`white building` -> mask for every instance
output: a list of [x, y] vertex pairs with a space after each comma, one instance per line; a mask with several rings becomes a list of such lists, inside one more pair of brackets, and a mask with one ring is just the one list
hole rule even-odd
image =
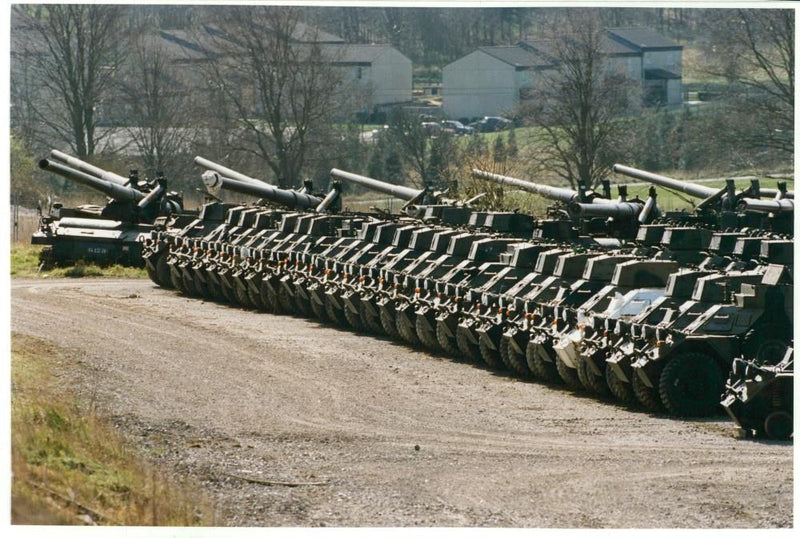
[[[524, 97], [526, 92], [542, 79], [542, 74], [555, 68], [555, 42], [546, 40], [531, 40], [508, 46], [482, 47], [444, 67], [442, 89], [443, 108], [446, 115], [452, 118], [469, 118], [487, 115], [512, 115]], [[646, 28], [615, 28], [605, 30], [603, 46], [610, 68], [626, 74], [632, 79], [640, 81], [645, 91], [645, 101], [651, 104], [677, 104], [681, 103], [682, 46]]]

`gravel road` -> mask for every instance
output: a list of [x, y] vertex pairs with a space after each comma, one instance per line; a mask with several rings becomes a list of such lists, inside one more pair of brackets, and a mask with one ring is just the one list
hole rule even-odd
[[734, 424], [724, 418], [684, 421], [652, 415], [532, 382], [521, 381], [374, 337], [362, 336], [303, 319], [252, 312], [187, 298], [154, 286], [149, 280], [69, 279], [12, 279], [11, 284], [11, 331], [24, 343], [27, 336], [41, 338], [63, 350], [62, 373], [82, 396], [96, 402], [137, 445], [169, 470], [196, 479], [208, 491], [227, 526], [437, 526], [611, 528], [650, 527], [729, 528], [791, 527], [793, 523], [793, 444], [736, 440]]

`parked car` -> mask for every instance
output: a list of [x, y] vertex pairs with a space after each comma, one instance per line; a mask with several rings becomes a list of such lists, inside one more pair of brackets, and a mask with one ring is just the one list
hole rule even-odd
[[466, 126], [459, 121], [453, 120], [442, 120], [441, 124], [445, 132], [457, 135], [468, 135], [472, 134], [476, 130], [472, 127]]
[[442, 132], [443, 127], [440, 123], [434, 122], [422, 122], [420, 125], [423, 133], [430, 135], [436, 135]]
[[485, 116], [485, 117], [469, 125], [476, 131], [481, 132], [492, 132], [501, 131], [510, 128], [512, 125], [512, 121], [506, 118], [493, 116]]

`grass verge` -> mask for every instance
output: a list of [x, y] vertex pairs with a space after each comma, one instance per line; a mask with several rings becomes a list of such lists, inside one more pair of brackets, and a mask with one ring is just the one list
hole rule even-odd
[[42, 246], [20, 242], [12, 243], [11, 250], [10, 269], [12, 277], [39, 277], [43, 278], [70, 277], [74, 278], [91, 277], [136, 278], [147, 278], [147, 274], [144, 268], [125, 267], [120, 265], [104, 267], [89, 263], [78, 262], [74, 266], [66, 267], [60, 267], [45, 271], [39, 272], [39, 256]]
[[215, 524], [213, 510], [197, 488], [174, 483], [164, 474], [144, 461], [142, 456], [129, 448], [124, 440], [94, 408], [77, 400], [60, 386], [53, 370], [68, 357], [64, 351], [39, 338], [11, 333], [11, 390], [12, 524], [167, 526], [206, 526]]

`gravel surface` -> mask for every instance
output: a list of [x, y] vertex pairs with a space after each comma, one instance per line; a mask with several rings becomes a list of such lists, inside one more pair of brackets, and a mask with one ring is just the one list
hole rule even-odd
[[82, 396], [98, 404], [145, 453], [179, 475], [194, 478], [208, 491], [227, 526], [440, 526], [612, 528], [648, 527], [713, 528], [792, 527], [793, 518], [793, 444], [735, 439], [735, 425], [724, 417], [689, 422], [652, 415], [533, 382], [526, 382], [416, 350], [385, 339], [359, 335], [303, 319], [252, 312], [180, 296], [144, 280], [78, 279], [14, 279], [11, 283], [11, 329], [16, 335], [40, 337], [64, 350], [66, 378]]

